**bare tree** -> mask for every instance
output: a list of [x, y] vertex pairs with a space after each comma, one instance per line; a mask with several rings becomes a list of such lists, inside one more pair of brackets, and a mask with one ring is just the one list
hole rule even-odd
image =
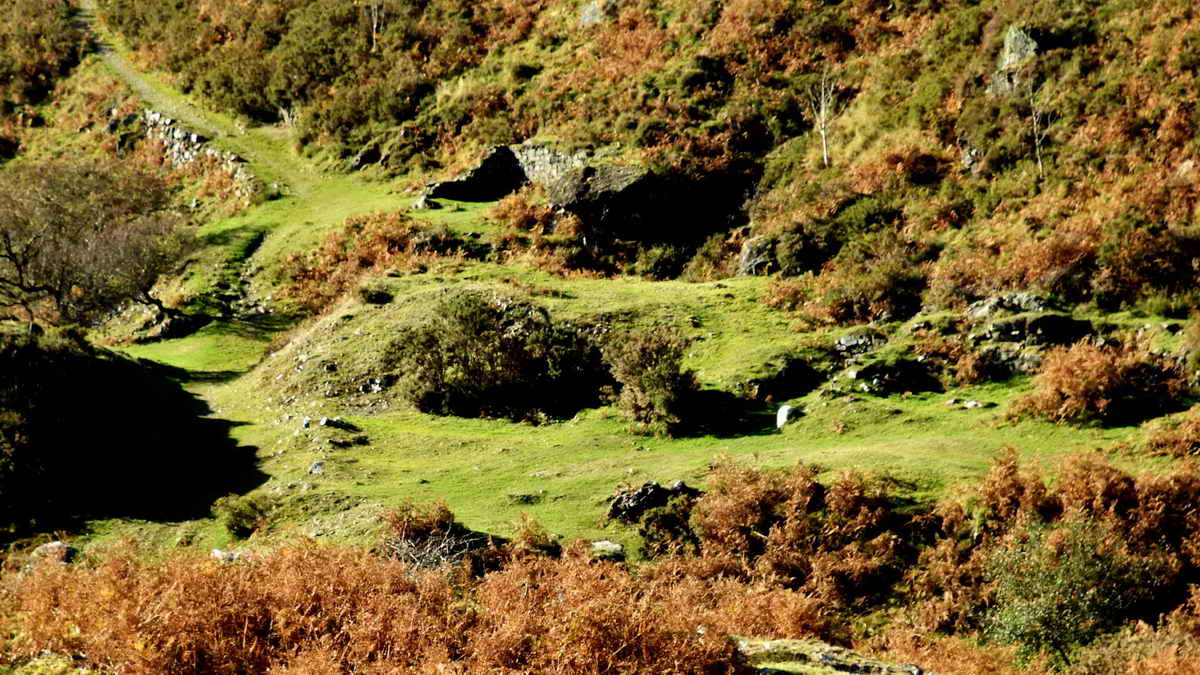
[[809, 113], [814, 125], [815, 130], [819, 133], [822, 145], [823, 163], [826, 168], [830, 165], [828, 138], [831, 122], [837, 111], [836, 77], [830, 74], [827, 68], [822, 73], [820, 82], [810, 85], [806, 93]]
[[189, 246], [190, 236], [180, 226], [180, 218], [168, 211], [169, 190], [160, 179], [129, 169], [115, 161], [69, 163], [59, 162], [28, 165], [0, 172], [0, 307], [21, 308], [32, 325], [35, 320], [88, 322], [125, 301], [144, 302], [170, 313], [150, 291], [159, 276], [174, 266]]
[[383, 23], [386, 18], [386, 9], [384, 0], [366, 0], [364, 6], [364, 10], [369, 26], [371, 45], [371, 52], [374, 53], [377, 48], [377, 40]]
[[1035, 91], [1029, 82], [1026, 91], [1026, 96], [1030, 111], [1029, 121], [1031, 137], [1038, 169], [1039, 177], [1044, 177], [1043, 151], [1048, 139], [1049, 127], [1053, 120], [1054, 113], [1049, 108], [1049, 92], [1045, 84]]

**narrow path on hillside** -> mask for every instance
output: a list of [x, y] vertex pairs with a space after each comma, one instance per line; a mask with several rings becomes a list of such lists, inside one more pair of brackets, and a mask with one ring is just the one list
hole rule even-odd
[[247, 161], [251, 172], [266, 183], [279, 183], [288, 187], [293, 194], [306, 192], [314, 186], [318, 179], [317, 171], [291, 152], [286, 138], [279, 138], [277, 131], [269, 128], [245, 129], [219, 115], [205, 110], [186, 99], [181, 93], [155, 81], [139, 71], [123, 52], [118, 38], [108, 31], [98, 17], [96, 0], [80, 0], [79, 19], [96, 37], [99, 58], [143, 100], [148, 107], [174, 118], [193, 131], [209, 138], [216, 145], [234, 152]]

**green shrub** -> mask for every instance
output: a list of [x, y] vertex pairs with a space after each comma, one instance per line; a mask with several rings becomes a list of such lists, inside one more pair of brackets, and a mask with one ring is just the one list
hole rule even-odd
[[741, 248], [741, 239], [724, 233], [718, 233], [711, 236], [700, 246], [684, 268], [682, 278], [688, 281], [699, 282], [714, 281], [736, 276], [738, 259]]
[[549, 418], [564, 417], [598, 403], [601, 389], [611, 382], [598, 348], [571, 324], [552, 321], [545, 308], [514, 298], [471, 291], [454, 293], [437, 304], [423, 324], [402, 328], [386, 349], [384, 363], [398, 375], [402, 395], [423, 412], [441, 415], [499, 417], [536, 422]]
[[1115, 630], [1136, 615], [1139, 605], [1151, 599], [1158, 589], [1156, 565], [1149, 559], [1136, 557], [1127, 551], [1118, 535], [1101, 527], [1094, 521], [1081, 519], [1062, 523], [1053, 529], [1036, 523], [1014, 533], [1005, 544], [994, 551], [987, 561], [988, 574], [995, 584], [995, 603], [985, 621], [987, 635], [998, 641], [1019, 644], [1024, 657], [1048, 652], [1063, 665], [1070, 665], [1070, 654], [1075, 648], [1087, 645], [1101, 635]]
[[673, 436], [683, 432], [691, 426], [688, 414], [699, 386], [693, 371], [683, 369], [682, 361], [687, 342], [665, 328], [631, 332], [610, 341], [605, 350], [605, 357], [612, 369], [612, 374], [621, 385], [618, 407], [635, 433], [652, 435]]
[[245, 538], [268, 525], [270, 512], [275, 508], [275, 501], [270, 497], [260, 494], [239, 495], [230, 494], [215, 501], [212, 507], [213, 514], [225, 529], [232, 535], [239, 538]]
[[675, 278], [680, 275], [692, 254], [692, 250], [688, 246], [664, 244], [645, 248], [639, 253], [635, 266], [635, 274], [651, 280], [662, 280]]
[[807, 281], [807, 301], [803, 307], [804, 313], [820, 321], [842, 324], [882, 320], [886, 321], [907, 319], [920, 311], [922, 294], [927, 284], [924, 264], [932, 255], [932, 248], [921, 243], [904, 241], [894, 230], [886, 231], [861, 237], [845, 247], [817, 276]]

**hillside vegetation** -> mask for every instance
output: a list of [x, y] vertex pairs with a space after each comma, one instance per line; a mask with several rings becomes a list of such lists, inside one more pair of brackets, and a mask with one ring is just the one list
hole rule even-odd
[[[246, 3], [191, 0], [164, 6], [112, 0], [101, 3], [107, 22], [125, 36], [141, 63], [173, 73], [176, 85], [251, 121], [290, 124], [297, 147], [352, 167], [378, 164], [390, 173], [461, 167], [486, 146], [546, 137], [574, 147], [610, 148], [617, 161], [647, 164], [661, 171], [758, 179], [748, 213], [753, 228], [721, 236], [765, 235], [773, 249], [771, 265], [797, 280], [779, 285], [771, 297], [780, 306], [803, 309], [816, 320], [861, 321], [911, 314], [923, 304], [952, 308], [1002, 290], [1035, 289], [1112, 308], [1141, 301], [1161, 310], [1185, 311], [1195, 284], [1194, 175], [1195, 75], [1200, 39], [1194, 8], [1186, 1], [1126, 2], [682, 2], [659, 0], [613, 3], [326, 1]], [[831, 85], [831, 105], [823, 123], [808, 112], [810, 98], [825, 77]], [[711, 222], [655, 225], [711, 233]], [[827, 129], [831, 158], [826, 166], [820, 151], [820, 130]]]
[[0, 33], [0, 341], [0, 672], [591, 672], [912, 671], [904, 661], [938, 672], [1189, 673], [1200, 663], [1200, 472], [1197, 180], [1200, 20], [1186, 1], [662, 0], [227, 0], [20, 2]]

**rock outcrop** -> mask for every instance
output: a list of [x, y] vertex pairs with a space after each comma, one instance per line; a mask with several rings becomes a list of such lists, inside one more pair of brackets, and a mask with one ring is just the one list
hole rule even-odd
[[1038, 51], [1038, 43], [1024, 30], [1018, 26], [1011, 26], [1006, 33], [1003, 47], [990, 83], [987, 89], [989, 95], [1001, 97], [1019, 94], [1025, 83], [1021, 75], [1021, 68], [1035, 57]]
[[451, 180], [430, 184], [424, 193], [429, 197], [473, 201], [493, 201], [513, 192], [527, 182], [544, 189], [551, 206], [579, 217], [593, 237], [648, 242], [698, 242], [713, 232], [724, 231], [744, 220], [744, 204], [754, 184], [753, 173], [693, 177], [674, 174], [659, 174], [642, 167], [603, 163], [585, 152], [570, 152], [548, 143], [529, 141], [518, 145], [494, 147], [477, 166]]
[[735, 641], [740, 659], [756, 673], [766, 674], [787, 673], [873, 673], [881, 675], [922, 675], [926, 672], [920, 667], [909, 664], [897, 664], [880, 661], [850, 650], [812, 639], [760, 640], [743, 638]]
[[118, 137], [118, 147], [127, 148], [139, 138], [158, 140], [164, 145], [164, 157], [177, 166], [185, 166], [200, 160], [215, 161], [226, 171], [238, 186], [239, 192], [244, 195], [252, 194], [259, 189], [256, 178], [247, 168], [245, 160], [233, 152], [221, 150], [212, 146], [209, 139], [186, 128], [176, 120], [157, 111], [147, 108], [138, 113], [133, 113], [120, 118], [115, 110], [111, 111], [106, 130]]
[[677, 481], [670, 488], [666, 488], [655, 482], [648, 482], [639, 488], [628, 488], [619, 490], [611, 500], [608, 515], [609, 519], [635, 524], [645, 512], [653, 508], [664, 506], [672, 499], [679, 496], [698, 496], [700, 491], [688, 486], [682, 481]]
[[508, 146], [499, 146], [491, 149], [477, 166], [454, 179], [433, 184], [425, 191], [428, 197], [474, 202], [491, 201], [497, 200], [515, 191], [527, 181], [527, 176], [513, 151]]

